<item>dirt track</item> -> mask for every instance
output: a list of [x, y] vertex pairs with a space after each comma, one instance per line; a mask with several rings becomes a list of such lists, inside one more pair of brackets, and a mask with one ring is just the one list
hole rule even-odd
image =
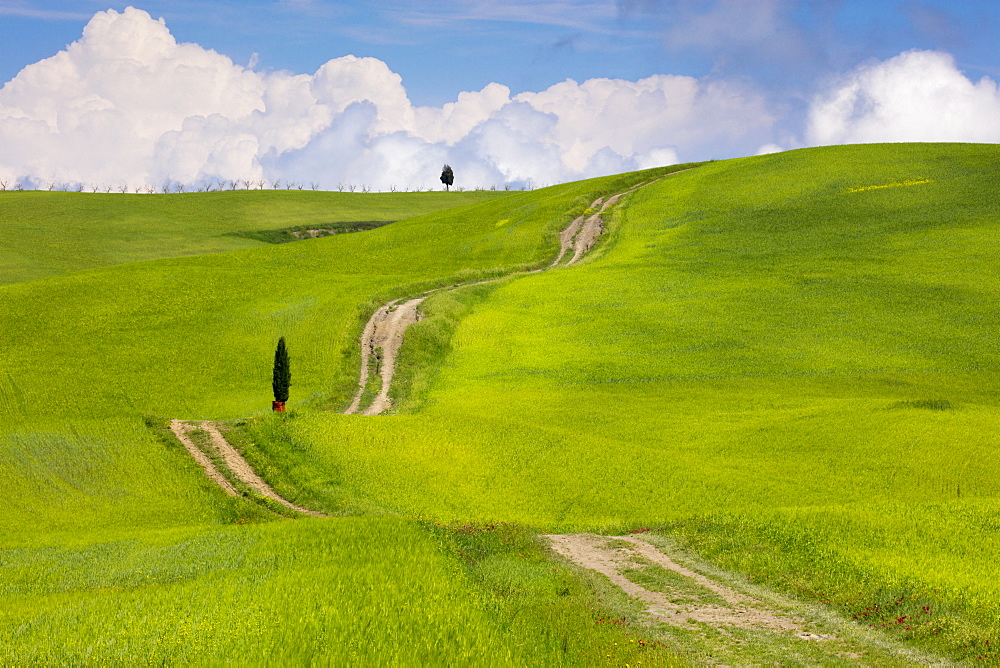
[[358, 411], [361, 399], [369, 380], [370, 359], [381, 351], [380, 373], [382, 382], [380, 392], [362, 413], [364, 415], [376, 415], [384, 411], [390, 404], [388, 393], [395, 370], [395, 363], [398, 352], [403, 340], [403, 334], [408, 327], [419, 320], [417, 308], [427, 297], [423, 296], [399, 304], [399, 300], [395, 300], [379, 308], [367, 323], [361, 339], [361, 368], [357, 393], [345, 414], [353, 414]]
[[176, 419], [170, 421], [170, 429], [192, 457], [205, 471], [210, 480], [216, 483], [228, 494], [232, 496], [238, 496], [237, 492], [225, 477], [215, 467], [211, 459], [200, 450], [190, 438], [189, 432], [198, 428], [190, 424]]
[[233, 476], [254, 491], [300, 513], [318, 517], [324, 517], [322, 513], [315, 512], [292, 503], [279, 495], [255, 473], [250, 465], [242, 456], [224, 437], [215, 423], [208, 421], [203, 421], [195, 425], [175, 419], [170, 422], [171, 430], [192, 456], [205, 470], [208, 477], [233, 496], [239, 495], [235, 488], [215, 466], [211, 459], [193, 442], [190, 431], [203, 430], [209, 435], [211, 446], [220, 456]]
[[[675, 626], [689, 626], [704, 623], [715, 626], [788, 632], [805, 639], [822, 640], [828, 637], [806, 631], [804, 620], [791, 614], [780, 612], [762, 602], [680, 565], [651, 544], [635, 536], [601, 536], [592, 534], [546, 535], [555, 551], [578, 565], [602, 574], [629, 596], [645, 603], [648, 616]], [[653, 591], [628, 579], [624, 573], [630, 569], [641, 568], [645, 565], [654, 565], [673, 572], [688, 581], [673, 591]]]
[[[379, 415], [392, 405], [388, 395], [395, 372], [395, 363], [406, 329], [421, 318], [417, 307], [436, 289], [400, 304], [401, 299], [394, 300], [377, 309], [364, 328], [361, 339], [361, 363], [358, 388], [350, 406], [345, 410], [345, 414]], [[604, 230], [602, 214], [622, 196], [646, 184], [641, 184], [630, 190], [615, 195], [605, 200], [599, 198], [589, 206], [590, 215], [582, 215], [573, 220], [560, 234], [560, 250], [552, 265], [524, 273], [537, 273], [558, 267], [567, 254], [571, 257], [563, 266], [569, 266], [577, 262], [594, 246]], [[380, 364], [381, 386], [379, 393], [368, 406], [362, 409], [360, 404], [369, 380], [369, 370], [371, 359], [381, 350], [382, 355]], [[498, 278], [444, 289], [451, 290], [492, 282]]]

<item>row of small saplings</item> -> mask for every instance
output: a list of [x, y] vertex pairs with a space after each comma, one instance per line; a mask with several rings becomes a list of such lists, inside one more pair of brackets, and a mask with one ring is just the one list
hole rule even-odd
[[[223, 180], [190, 185], [168, 181], [158, 187], [146, 184], [134, 186], [126, 184], [110, 185], [102, 184], [64, 183], [49, 182], [34, 184], [26, 184], [20, 181], [0, 180], [0, 192], [33, 190], [39, 191], [86, 192], [99, 193], [170, 194], [174, 193], [249, 190], [320, 190], [320, 184], [315, 182], [307, 184], [293, 181]], [[363, 185], [340, 183], [337, 187], [338, 192], [358, 192], [362, 193], [381, 192], [431, 192], [437, 188], [398, 187], [391, 184], [387, 190], [379, 190], [369, 185]], [[516, 187], [510, 184], [488, 186], [469, 189], [476, 192], [489, 191], [533, 190], [534, 186], [524, 185]], [[466, 188], [459, 186], [455, 190], [462, 193]]]

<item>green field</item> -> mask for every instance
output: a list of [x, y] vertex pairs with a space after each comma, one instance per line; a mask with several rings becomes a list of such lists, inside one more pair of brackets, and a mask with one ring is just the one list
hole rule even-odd
[[238, 250], [262, 245], [263, 232], [288, 228], [333, 226], [358, 221], [394, 221], [459, 205], [486, 201], [506, 194], [486, 191], [373, 194], [253, 190], [245, 191], [157, 195], [137, 195], [24, 191], [5, 193], [0, 212], [0, 228], [4, 233], [0, 248], [0, 284], [27, 281], [87, 269], [171, 257], [178, 257]]
[[[3, 663], [216, 662], [238, 656], [249, 661], [609, 665], [707, 662], [685, 637], [652, 649], [632, 641], [654, 631], [594, 623], [628, 608], [623, 601], [594, 600], [585, 576], [550, 562], [534, 533], [584, 531], [611, 533], [646, 528], [740, 577], [827, 609], [882, 638], [957, 662], [991, 660], [1000, 635], [1000, 487], [994, 467], [1000, 400], [1000, 254], [1000, 148], [989, 145], [912, 144], [832, 147], [703, 164], [644, 186], [610, 209], [608, 234], [582, 264], [529, 275], [512, 273], [552, 262], [561, 229], [600, 195], [615, 194], [667, 171], [622, 175], [523, 193], [384, 195], [256, 192], [151, 196], [21, 193], [0, 194], [6, 276], [0, 303], [0, 466], [5, 478], [0, 526], [0, 638]], [[146, 425], [164, 418], [229, 420], [238, 427], [247, 457], [286, 498], [339, 517], [288, 522], [213, 488], [182, 449]], [[493, 276], [509, 278], [430, 296], [404, 344], [394, 416], [340, 416], [357, 381], [357, 336], [374, 307], [388, 299]], [[226, 233], [307, 226], [316, 222], [398, 221], [369, 231], [272, 246]], [[270, 361], [277, 337], [286, 336], [293, 361], [292, 414], [281, 419], [268, 413]], [[40, 248], [62, 230], [61, 216], [72, 218], [80, 243]], [[723, 655], [726, 663], [752, 663], [775, 658], [746, 649]]]
[[[269, 406], [270, 361], [277, 335], [287, 335], [294, 362], [293, 403], [300, 411], [341, 405], [356, 384], [358, 334], [374, 304], [411, 291], [538, 266], [555, 257], [558, 231], [602, 193], [639, 182], [643, 175], [629, 175], [531, 193], [464, 193], [446, 202], [436, 195], [409, 195], [408, 212], [388, 195], [369, 196], [367, 209], [343, 207], [342, 220], [405, 219], [374, 230], [280, 245], [225, 238], [255, 248], [220, 253], [218, 234], [249, 229], [282, 229], [300, 223], [293, 210], [349, 198], [337, 194], [277, 193], [266, 219], [236, 219], [198, 235], [190, 224], [171, 227], [169, 205], [156, 218], [172, 247], [191, 243], [195, 257], [152, 259], [172, 254], [167, 247], [144, 247], [144, 239], [116, 255], [114, 267], [93, 256], [72, 257], [78, 272], [53, 264], [55, 276], [38, 279], [27, 271], [2, 288], [0, 469], [4, 474], [0, 559], [5, 606], [0, 621], [0, 660], [4, 663], [215, 662], [238, 656], [252, 662], [300, 661], [523, 663], [531, 659], [590, 663], [621, 635], [615, 629], [594, 629], [583, 591], [571, 601], [553, 597], [557, 579], [542, 548], [520, 529], [489, 549], [490, 559], [519, 582], [518, 592], [499, 596], [461, 555], [496, 540], [496, 535], [469, 538], [462, 530], [365, 513], [362, 504], [335, 504], [338, 520], [285, 522], [245, 500], [231, 500], [214, 488], [177, 444], [159, 440], [155, 417], [228, 418], [258, 414]], [[205, 220], [235, 209], [242, 198], [260, 193], [184, 195]], [[87, 215], [93, 245], [124, 243], [119, 229], [99, 227], [101, 216]], [[17, 205], [26, 194], [54, 208], [65, 198], [91, 199], [93, 195], [13, 193], [0, 206]], [[143, 195], [105, 199], [109, 217], [140, 201]], [[56, 236], [62, 221], [38, 218]], [[144, 262], [123, 263], [132, 251]], [[156, 201], [144, 205], [156, 215]]]

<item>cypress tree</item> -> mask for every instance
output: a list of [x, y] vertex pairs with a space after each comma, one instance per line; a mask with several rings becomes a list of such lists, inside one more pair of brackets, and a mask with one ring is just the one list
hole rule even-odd
[[274, 360], [272, 387], [275, 401], [280, 402], [284, 402], [288, 400], [291, 376], [289, 358], [284, 337], [281, 337], [278, 342]]

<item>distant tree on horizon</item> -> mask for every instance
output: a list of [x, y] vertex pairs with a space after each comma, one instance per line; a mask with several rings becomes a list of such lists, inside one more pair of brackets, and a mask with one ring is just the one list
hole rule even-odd
[[449, 164], [444, 164], [443, 170], [441, 174], [440, 179], [446, 186], [446, 190], [450, 190], [450, 186], [454, 184], [454, 174], [452, 169]]

